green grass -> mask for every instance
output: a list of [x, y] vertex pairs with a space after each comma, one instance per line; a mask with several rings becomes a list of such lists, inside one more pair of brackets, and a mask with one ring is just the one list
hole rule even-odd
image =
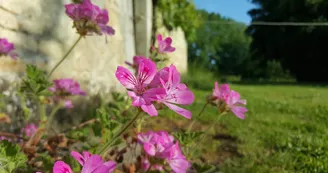
[[[247, 100], [247, 107], [249, 111], [245, 120], [239, 119], [232, 114], [228, 114], [223, 117], [216, 129], [212, 131], [212, 135], [220, 133], [226, 134], [238, 139], [236, 140], [219, 140], [219, 144], [216, 140], [210, 138], [202, 142], [203, 150], [207, 158], [213, 158], [209, 162], [218, 164], [222, 172], [251, 173], [258, 172], [262, 173], [293, 172], [328, 172], [328, 87], [297, 86], [285, 85], [286, 86], [272, 85], [231, 85], [231, 88], [241, 93], [241, 96]], [[217, 118], [217, 113], [215, 108], [211, 107], [207, 109], [202, 117], [197, 117], [198, 113], [205, 102], [206, 95], [211, 93], [211, 85], [207, 82], [204, 86], [199, 89], [193, 89], [196, 97], [195, 103], [187, 108], [193, 111], [194, 117], [205, 126], [212, 122]], [[233, 148], [227, 151], [220, 147], [220, 143]], [[165, 111], [165, 113], [177, 118], [172, 112]]]

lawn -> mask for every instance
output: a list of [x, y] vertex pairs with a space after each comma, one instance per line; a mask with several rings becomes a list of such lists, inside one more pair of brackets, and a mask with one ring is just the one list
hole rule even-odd
[[[219, 166], [220, 171], [229, 173], [234, 172], [238, 173], [247, 172], [251, 173], [258, 172], [262, 173], [293, 172], [328, 172], [328, 87], [284, 85], [231, 85], [231, 88], [241, 93], [242, 97], [247, 99], [247, 107], [249, 111], [245, 120], [241, 120], [231, 114], [225, 115], [220, 121], [216, 128], [212, 130], [209, 138], [197, 144], [202, 147], [203, 156], [199, 159]], [[200, 122], [195, 127], [199, 129], [206, 129], [209, 123], [216, 119], [218, 116], [215, 108], [209, 107], [201, 117], [196, 117], [205, 102], [206, 95], [211, 93], [211, 88], [207, 87], [202, 87], [202, 89], [193, 89], [197, 99], [194, 104], [188, 107], [192, 110], [194, 117]], [[161, 114], [169, 114], [170, 119], [175, 119], [179, 117], [168, 110]], [[182, 126], [187, 126], [187, 122], [183, 120]]]

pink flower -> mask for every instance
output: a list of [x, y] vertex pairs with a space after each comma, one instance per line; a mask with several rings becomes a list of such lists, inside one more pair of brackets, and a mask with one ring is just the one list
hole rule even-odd
[[65, 5], [66, 10], [66, 14], [72, 19], [74, 20], [74, 26], [77, 30], [80, 35], [85, 36], [85, 35], [95, 33], [99, 35], [102, 35], [102, 33], [109, 35], [114, 35], [115, 33], [114, 29], [106, 24], [109, 22], [108, 11], [105, 9], [101, 9], [97, 6], [93, 4], [92, 4], [90, 0], [82, 0], [84, 1], [80, 4], [69, 4]]
[[156, 64], [149, 59], [145, 59], [139, 63], [138, 71], [136, 77], [127, 69], [119, 65], [116, 71], [116, 77], [122, 85], [128, 89], [128, 95], [133, 99], [132, 105], [138, 107], [142, 107], [140, 108], [151, 116], [157, 116], [158, 112], [153, 104], [153, 102], [158, 100], [165, 95], [165, 89], [154, 86], [149, 85], [152, 80], [156, 74], [157, 69], [156, 68]]
[[24, 136], [31, 137], [36, 133], [34, 132], [36, 132], [38, 127], [34, 124], [29, 124], [25, 126], [22, 130], [22, 132], [26, 135]]
[[15, 50], [15, 47], [13, 43], [7, 42], [9, 41], [5, 38], [0, 38], [0, 56], [3, 55], [7, 55], [12, 57], [12, 59], [17, 59], [17, 54], [13, 53], [13, 50]]
[[219, 86], [218, 82], [215, 82], [215, 87], [213, 91], [212, 98], [211, 102], [212, 101], [220, 108], [221, 112], [230, 111], [231, 111], [239, 118], [244, 119], [245, 117], [245, 115], [244, 115], [248, 110], [244, 107], [241, 105], [246, 105], [246, 100], [241, 100], [240, 98], [240, 94], [237, 92], [233, 90], [231, 90], [228, 84], [221, 84], [223, 85]]
[[60, 79], [54, 80], [54, 86], [48, 89], [51, 91], [57, 94], [62, 95], [80, 95], [85, 96], [86, 94], [85, 92], [81, 90], [79, 83], [70, 78], [62, 78], [64, 79]]
[[[182, 153], [179, 146], [178, 142], [174, 143], [174, 137], [170, 135], [166, 132], [165, 131], [155, 132], [150, 131], [146, 133], [142, 133], [138, 134], [138, 140], [143, 146], [144, 150], [148, 155], [148, 156], [163, 160], [163, 164], [168, 162], [168, 164], [174, 172], [179, 173], [186, 173], [186, 171], [190, 166], [190, 164]], [[143, 162], [143, 167], [144, 169], [148, 169], [151, 164], [152, 163], [150, 163], [152, 159], [150, 157], [149, 161], [148, 159], [144, 159]], [[164, 165], [156, 164], [151, 168], [158, 170], [162, 169]]]
[[172, 38], [170, 37], [165, 38], [163, 41], [162, 36], [160, 33], [158, 36], [157, 34], [158, 47], [158, 51], [161, 53], [167, 53], [175, 51], [175, 48], [171, 46], [172, 42]]
[[169, 66], [171, 67], [166, 67], [161, 70], [155, 77], [154, 82], [153, 80], [152, 84], [157, 83], [160, 81], [165, 89], [166, 93], [165, 97], [158, 102], [160, 102], [164, 104], [169, 108], [179, 114], [189, 119], [191, 118], [192, 114], [191, 112], [185, 109], [178, 107], [177, 104], [184, 105], [189, 105], [193, 103], [194, 99], [194, 94], [189, 90], [185, 84], [181, 83], [180, 82], [180, 73], [179, 73], [174, 65]]
[[56, 161], [53, 168], [53, 173], [73, 173], [73, 172], [69, 165], [62, 161]]
[[232, 90], [229, 95], [228, 99], [227, 100], [227, 105], [230, 111], [231, 110], [238, 118], [245, 119], [245, 115], [244, 114], [248, 111], [247, 108], [246, 108], [241, 105], [246, 105], [246, 100], [244, 100], [240, 99], [240, 94], [237, 92]]
[[[73, 151], [71, 154], [83, 167], [81, 173], [110, 173], [114, 171], [116, 167], [116, 163], [112, 161], [104, 162], [102, 158], [98, 155], [93, 155], [88, 152], [87, 151], [83, 152], [83, 156], [77, 152]], [[53, 172], [56, 173], [73, 173], [69, 165], [68, 166], [65, 162], [59, 161], [57, 161], [54, 166], [53, 168]]]
[[229, 97], [230, 89], [229, 85], [227, 84], [221, 84], [223, 85], [219, 86], [218, 82], [215, 82], [215, 87], [213, 91], [213, 95], [214, 99], [225, 101], [227, 101], [228, 97]]
[[62, 79], [54, 80], [54, 86], [49, 88], [49, 91], [53, 92], [55, 96], [54, 97], [54, 101], [59, 102], [57, 101], [64, 100], [64, 104], [66, 108], [72, 108], [73, 106], [71, 100], [68, 99], [69, 96], [78, 95], [84, 96], [87, 94], [82, 90], [81, 89], [79, 83], [69, 78], [64, 78]]
[[166, 147], [167, 148], [168, 148], [172, 146], [174, 141], [174, 137], [170, 135], [168, 135], [168, 133], [164, 131], [156, 132], [149, 131], [149, 132], [141, 134], [138, 135], [138, 140], [143, 144], [145, 152], [149, 155], [151, 156], [155, 156], [155, 155], [164, 151]]
[[12, 139], [10, 138], [8, 138], [4, 136], [0, 136], [0, 141], [5, 140], [9, 141], [7, 142], [12, 142]]

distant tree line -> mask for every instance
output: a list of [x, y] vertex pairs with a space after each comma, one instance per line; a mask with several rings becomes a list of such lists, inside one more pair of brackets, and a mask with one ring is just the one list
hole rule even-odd
[[[247, 34], [251, 36], [252, 40], [250, 50], [252, 61], [257, 61], [261, 66], [265, 66], [267, 61], [272, 60], [280, 61], [284, 69], [289, 69], [291, 73], [295, 76], [298, 81], [323, 82], [328, 82], [328, 26], [262, 26], [254, 25], [247, 28]], [[278, 22], [327, 22], [328, 12], [328, 0], [252, 0], [252, 3], [256, 4], [258, 8], [253, 9], [249, 11], [253, 21]]]
[[[197, 10], [191, 0], [177, 0], [173, 3], [163, 0], [159, 0], [161, 5], [164, 10], [164, 15], [166, 22], [169, 27], [180, 26], [186, 31], [188, 42], [189, 64], [196, 64], [218, 74], [238, 75], [244, 78], [256, 78], [289, 77], [289, 73], [299, 81], [318, 82], [328, 82], [328, 43], [328, 26], [284, 26], [246, 25], [224, 17], [216, 13], [210, 13], [203, 10]], [[328, 0], [251, 0], [252, 3], [256, 4], [256, 8], [249, 11], [251, 17], [253, 22], [327, 22], [328, 12]], [[183, 9], [184, 6], [188, 8]]]

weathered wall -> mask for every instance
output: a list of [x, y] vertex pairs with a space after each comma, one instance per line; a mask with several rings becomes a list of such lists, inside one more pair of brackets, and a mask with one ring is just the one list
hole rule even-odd
[[[56, 64], [78, 37], [72, 25], [72, 21], [65, 13], [64, 5], [71, 2], [68, 0], [35, 0], [31, 1], [21, 0], [0, 1], [0, 5], [19, 14], [16, 16], [0, 9], [0, 25], [3, 26], [0, 30], [0, 37], [5, 37], [15, 44], [21, 59], [29, 63], [34, 63], [41, 64], [46, 63], [49, 70]], [[101, 93], [99, 94], [109, 93], [109, 89], [114, 89], [121, 88], [117, 81], [114, 77], [114, 73], [118, 64], [123, 64], [124, 60], [129, 60], [135, 53], [134, 27], [133, 18], [133, 0], [93, 0], [92, 2], [109, 11], [110, 20], [109, 25], [113, 27], [116, 31], [115, 35], [107, 38], [107, 44], [105, 36], [89, 36], [79, 42], [75, 49], [53, 75], [53, 78], [66, 77], [72, 77], [80, 81], [83, 85], [84, 89], [86, 89], [92, 94]]]
[[[111, 89], [123, 89], [114, 76], [117, 65], [122, 64], [126, 60], [131, 61], [134, 54], [148, 56], [148, 52], [151, 45], [152, 15], [152, 0], [92, 0], [92, 2], [103, 8], [108, 8], [110, 20], [109, 24], [116, 30], [116, 34], [107, 38], [107, 44], [105, 36], [89, 36], [79, 42], [75, 49], [53, 75], [53, 78], [66, 77], [71, 77], [79, 80], [82, 84], [83, 89], [87, 90], [91, 95], [96, 94], [107, 95]], [[72, 28], [72, 21], [65, 13], [64, 4], [70, 3], [70, 0], [34, 0], [30, 1], [22, 0], [0, 0], [0, 6], [17, 13], [17, 15], [9, 13], [0, 8], [0, 37], [6, 37], [11, 42], [15, 43], [20, 58], [27, 63], [31, 63], [38, 64], [49, 70], [53, 67], [68, 50], [78, 37], [74, 28]], [[163, 25], [160, 18], [156, 21], [157, 32], [166, 36], [170, 36], [174, 39], [173, 46], [177, 48], [175, 52], [169, 54], [170, 58], [170, 63], [174, 63], [182, 73], [187, 71], [187, 45], [183, 31], [179, 28], [169, 32]], [[22, 71], [22, 62], [11, 63], [0, 59], [0, 71]]]
[[136, 29], [135, 27], [136, 48], [137, 48], [136, 54], [148, 57], [151, 44], [152, 27], [153, 9], [152, 0], [135, 0], [134, 7], [134, 17]]

